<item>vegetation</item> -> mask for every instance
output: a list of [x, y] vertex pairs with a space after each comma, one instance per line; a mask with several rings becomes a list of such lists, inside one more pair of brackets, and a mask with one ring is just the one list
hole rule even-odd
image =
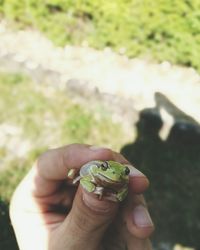
[[[5, 121], [11, 124], [15, 124], [23, 129], [25, 137], [31, 140], [33, 140], [35, 145], [45, 145], [75, 142], [96, 143], [108, 145], [115, 148], [120, 137], [114, 136], [120, 127], [112, 124], [109, 114], [104, 114], [100, 112], [100, 120], [94, 116], [91, 112], [79, 105], [75, 104], [67, 97], [65, 93], [54, 90], [50, 86], [40, 85], [35, 85], [26, 77], [19, 75], [1, 75], [0, 82], [0, 92], [2, 97], [0, 100], [0, 122], [3, 123]], [[97, 130], [102, 131], [100, 138], [98, 135]], [[112, 142], [110, 139], [113, 135]], [[103, 133], [107, 131], [109, 133]]]
[[[51, 89], [50, 86], [44, 84], [38, 85], [32, 82], [28, 77], [18, 74], [6, 74], [0, 73], [0, 126], [4, 125], [10, 127], [15, 127], [14, 132], [6, 139], [6, 143], [0, 146], [0, 224], [1, 231], [0, 240], [0, 249], [13, 250], [17, 249], [16, 243], [9, 220], [8, 211], [8, 207], [9, 201], [14, 190], [20, 181], [27, 172], [39, 155], [50, 147], [54, 147], [76, 142], [100, 145], [106, 145], [118, 151], [122, 145], [123, 140], [127, 140], [127, 136], [119, 124], [113, 123], [109, 113], [103, 114], [100, 110], [95, 117], [95, 112], [82, 107], [82, 106], [74, 103], [68, 98], [66, 94], [55, 89]], [[30, 147], [24, 155], [18, 156], [17, 151], [24, 141], [29, 141]]]
[[160, 61], [167, 60], [171, 62], [195, 67], [200, 71], [200, 64], [198, 56], [200, 51], [200, 2], [197, 0], [182, 0], [171, 0], [167, 1], [161, 0], [156, 1], [146, 0], [113, 0], [109, 1], [103, 0], [87, 0], [81, 1], [65, 0], [25, 0], [0, 0], [0, 13], [8, 19], [16, 21], [22, 27], [30, 26], [40, 30], [44, 33], [57, 44], [62, 45], [69, 43], [76, 44], [80, 44], [84, 41], [88, 42], [90, 46], [97, 48], [102, 48], [108, 45], [118, 52], [121, 48], [125, 48], [126, 54], [131, 57], [140, 55]]

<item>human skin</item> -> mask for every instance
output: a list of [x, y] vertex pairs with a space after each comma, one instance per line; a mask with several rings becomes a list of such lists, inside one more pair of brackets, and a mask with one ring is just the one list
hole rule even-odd
[[121, 155], [109, 149], [80, 144], [72, 144], [60, 148], [51, 150], [43, 154], [37, 161], [19, 185], [15, 191], [12, 198], [10, 208], [10, 215], [20, 250], [78, 250], [82, 249], [91, 250], [101, 250], [105, 249], [114, 250], [120, 250], [124, 249], [133, 250], [152, 250], [149, 237], [155, 228], [149, 214], [142, 194], [147, 188], [149, 184], [147, 177], [133, 167], [131, 169], [129, 185], [129, 193], [127, 199], [121, 203], [113, 202], [105, 200], [99, 200], [93, 195], [85, 191], [80, 185], [74, 186], [70, 184], [70, 180], [66, 180], [67, 172], [72, 168], [78, 171], [84, 163], [94, 160], [113, 160], [122, 163], [129, 164], [127, 160]]

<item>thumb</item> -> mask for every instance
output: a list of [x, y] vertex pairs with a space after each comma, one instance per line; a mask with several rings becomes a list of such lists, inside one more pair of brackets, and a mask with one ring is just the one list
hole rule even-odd
[[100, 200], [94, 195], [85, 191], [80, 185], [75, 197], [71, 210], [63, 224], [66, 235], [70, 236], [71, 248], [66, 249], [99, 249], [101, 240], [105, 231], [110, 224], [113, 220], [117, 212], [118, 208], [118, 203], [105, 200]]

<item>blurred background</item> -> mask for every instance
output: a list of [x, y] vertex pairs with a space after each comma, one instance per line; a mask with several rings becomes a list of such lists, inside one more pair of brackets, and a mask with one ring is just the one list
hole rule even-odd
[[199, 194], [200, 184], [198, 177], [200, 173], [200, 74], [200, 1], [196, 0], [109, 0], [83, 0], [0, 0], [0, 250], [18, 250], [9, 219], [8, 212], [9, 202], [14, 189], [29, 169], [36, 158], [47, 149], [75, 142], [106, 146], [121, 152], [137, 167], [149, 177], [151, 184], [146, 197], [156, 228], [152, 241], [156, 250], [200, 250], [200, 198]]

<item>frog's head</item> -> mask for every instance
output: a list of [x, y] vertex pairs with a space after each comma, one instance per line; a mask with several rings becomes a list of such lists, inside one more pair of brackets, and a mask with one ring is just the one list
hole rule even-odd
[[129, 168], [117, 162], [111, 161], [102, 161], [97, 164], [92, 166], [91, 170], [90, 170], [92, 175], [99, 179], [103, 179], [108, 182], [128, 182], [128, 176], [130, 172]]

